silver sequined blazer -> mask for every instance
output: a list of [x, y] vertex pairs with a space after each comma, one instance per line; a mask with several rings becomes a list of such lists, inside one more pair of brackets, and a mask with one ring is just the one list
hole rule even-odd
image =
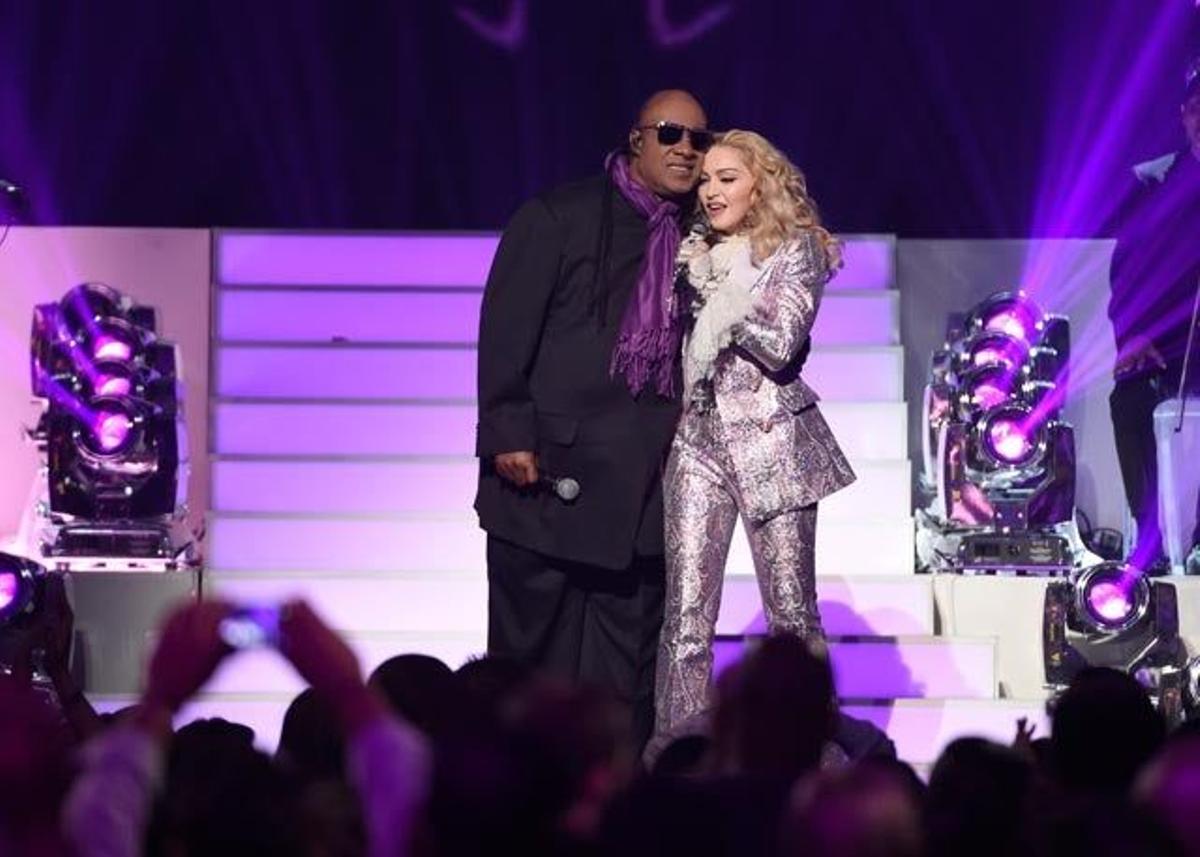
[[723, 426], [742, 499], [744, 515], [757, 522], [812, 504], [853, 482], [856, 477], [818, 407], [818, 395], [800, 376], [803, 357], [829, 275], [825, 255], [816, 234], [809, 233], [784, 245], [765, 261], [751, 289], [755, 299], [754, 313], [731, 328], [733, 345], [718, 356], [712, 381], [714, 405]]

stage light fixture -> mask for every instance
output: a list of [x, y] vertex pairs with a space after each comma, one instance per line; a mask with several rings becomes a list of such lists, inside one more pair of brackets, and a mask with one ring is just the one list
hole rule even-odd
[[1073, 538], [1055, 530], [1073, 526], [1075, 461], [1073, 429], [1060, 418], [1069, 346], [1069, 327], [1066, 318], [1048, 315], [1022, 291], [994, 293], [964, 313], [948, 316], [945, 343], [933, 353], [925, 395], [922, 427], [923, 467], [920, 485], [923, 506], [918, 512], [918, 553], [922, 565], [933, 570], [1062, 573], [1073, 566]]
[[44, 515], [49, 521], [43, 537], [43, 552], [58, 557], [109, 555], [167, 558], [177, 555], [180, 546], [192, 543], [178, 532], [185, 510], [188, 463], [175, 346], [157, 338], [157, 313], [104, 284], [85, 283], [71, 289], [60, 301], [35, 307], [31, 329], [31, 381], [34, 394], [47, 402], [33, 437], [45, 454], [48, 476]]
[[1053, 689], [1065, 688], [1083, 667], [1102, 666], [1118, 669], [1138, 678], [1153, 693], [1175, 685], [1179, 673], [1186, 668], [1186, 651], [1180, 638], [1176, 586], [1165, 580], [1147, 578], [1142, 571], [1126, 563], [1104, 562], [1078, 572], [1073, 579], [1049, 581], [1045, 592], [1043, 616], [1043, 659], [1046, 684]]

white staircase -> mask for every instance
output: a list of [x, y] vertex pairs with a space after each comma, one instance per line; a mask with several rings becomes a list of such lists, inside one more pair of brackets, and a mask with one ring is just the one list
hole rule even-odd
[[[212, 492], [205, 589], [236, 601], [271, 602], [301, 594], [349, 638], [368, 668], [400, 652], [427, 652], [455, 665], [484, 648], [486, 616], [483, 537], [471, 511], [476, 469], [473, 457], [475, 340], [482, 287], [496, 240], [490, 236], [313, 235], [229, 232], [216, 234], [212, 398]], [[1037, 705], [998, 702], [993, 639], [936, 637], [931, 580], [914, 574], [897, 290], [893, 281], [894, 241], [866, 236], [849, 240], [846, 266], [829, 288], [814, 333], [814, 349], [805, 373], [823, 397], [823, 410], [859, 476], [859, 482], [822, 504], [818, 533], [818, 591], [841, 693], [851, 713], [886, 727], [908, 760], [928, 764], [947, 740], [965, 733], [1009, 737], [1017, 715], [1038, 715]], [[234, 659], [184, 716], [219, 714], [254, 726], [264, 746], [274, 746], [283, 710], [300, 684], [275, 653], [263, 650]], [[744, 538], [739, 535], [730, 556], [719, 627], [718, 664], [738, 657], [744, 635], [763, 631], [757, 588]]]

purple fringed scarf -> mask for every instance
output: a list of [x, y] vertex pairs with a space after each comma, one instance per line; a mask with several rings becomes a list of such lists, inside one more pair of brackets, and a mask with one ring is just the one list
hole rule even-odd
[[606, 157], [606, 168], [616, 188], [637, 212], [648, 220], [649, 233], [644, 258], [633, 295], [626, 306], [610, 366], [610, 376], [622, 374], [635, 397], [649, 383], [663, 396], [673, 396], [675, 389], [675, 367], [681, 346], [681, 328], [676, 310], [673, 285], [676, 256], [681, 240], [677, 217], [680, 208], [676, 203], [661, 199], [633, 179], [625, 156], [615, 152]]

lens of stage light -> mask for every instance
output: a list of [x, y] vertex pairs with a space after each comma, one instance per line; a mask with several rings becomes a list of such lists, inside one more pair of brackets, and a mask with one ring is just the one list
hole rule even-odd
[[84, 326], [92, 321], [121, 314], [123, 301], [120, 292], [105, 284], [96, 282], [80, 283], [66, 293], [59, 304], [72, 322]]
[[131, 419], [124, 413], [108, 411], [102, 411], [97, 416], [93, 424], [93, 434], [101, 451], [105, 453], [110, 453], [120, 448], [129, 439], [133, 426]]
[[1122, 563], [1110, 562], [1094, 566], [1084, 571], [1076, 581], [1077, 601], [1082, 618], [1097, 631], [1112, 632], [1124, 630], [1134, 625], [1149, 606], [1149, 586], [1144, 576], [1135, 569]]
[[1033, 442], [1019, 420], [1012, 417], [1001, 416], [989, 421], [986, 435], [989, 446], [998, 458], [1007, 463], [1019, 464], [1028, 459], [1034, 449]]
[[102, 334], [97, 337], [92, 347], [92, 356], [94, 360], [108, 360], [124, 362], [131, 359], [133, 352], [132, 346], [127, 342], [112, 336]]
[[981, 367], [997, 365], [1015, 371], [1025, 360], [1028, 354], [1028, 347], [1022, 339], [1002, 333], [994, 332], [976, 338], [967, 346], [968, 362], [972, 367]]
[[962, 387], [967, 401], [975, 414], [996, 408], [1008, 401], [1013, 395], [1014, 375], [1002, 366], [987, 366], [969, 373], [963, 378]]
[[35, 563], [15, 555], [0, 553], [0, 627], [21, 613], [28, 607], [35, 594], [35, 576], [45, 572]]
[[1125, 591], [1113, 581], [1101, 581], [1090, 588], [1086, 596], [1089, 607], [1093, 614], [1109, 623], [1119, 623], [1125, 620], [1132, 611], [1134, 604]]
[[1044, 315], [1040, 308], [1021, 291], [1008, 291], [993, 294], [975, 306], [969, 314], [969, 326], [975, 329], [1004, 335], [1020, 342], [1026, 347], [1035, 345], [1041, 336], [1041, 325]]
[[104, 396], [128, 396], [132, 389], [132, 382], [128, 377], [113, 375], [100, 375], [95, 384], [95, 395]]
[[16, 573], [9, 571], [2, 571], [0, 574], [0, 615], [4, 614], [16, 600], [20, 592], [21, 581], [19, 577]]
[[985, 329], [1003, 333], [1014, 338], [1027, 342], [1031, 341], [1033, 328], [1029, 314], [1014, 307], [998, 311], [984, 322]]

